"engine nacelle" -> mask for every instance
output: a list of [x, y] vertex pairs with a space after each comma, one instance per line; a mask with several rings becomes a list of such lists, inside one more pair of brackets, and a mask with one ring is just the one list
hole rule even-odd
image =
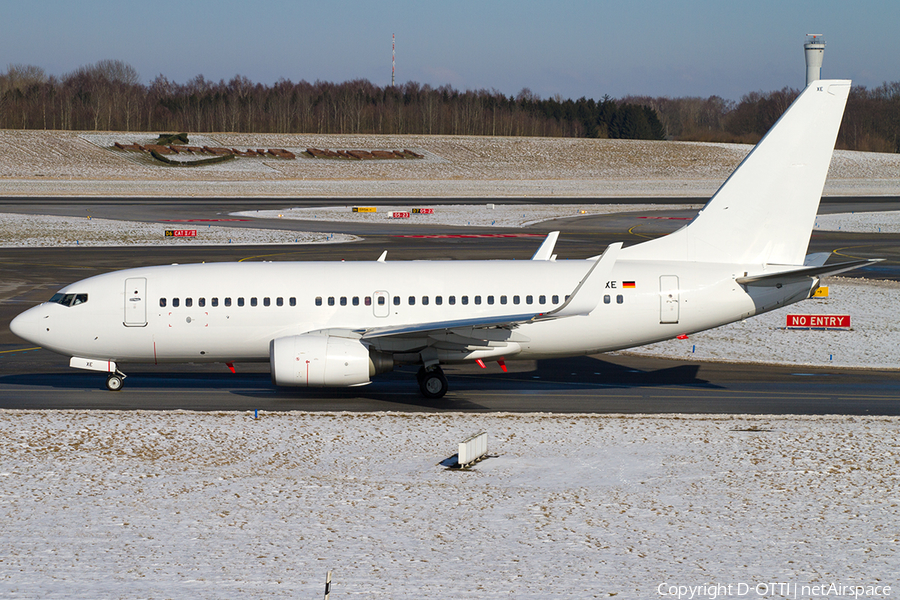
[[272, 381], [276, 385], [287, 386], [343, 387], [368, 384], [371, 376], [393, 370], [394, 366], [391, 355], [372, 351], [358, 340], [317, 334], [305, 334], [274, 339], [270, 343], [270, 360]]

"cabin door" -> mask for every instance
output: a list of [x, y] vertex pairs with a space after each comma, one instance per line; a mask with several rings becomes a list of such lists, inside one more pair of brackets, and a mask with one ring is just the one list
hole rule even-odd
[[131, 327], [147, 326], [146, 307], [146, 278], [128, 278], [125, 282], [125, 288], [124, 325]]
[[679, 281], [677, 276], [669, 275], [660, 276], [660, 323], [665, 324], [677, 324], [679, 321]]

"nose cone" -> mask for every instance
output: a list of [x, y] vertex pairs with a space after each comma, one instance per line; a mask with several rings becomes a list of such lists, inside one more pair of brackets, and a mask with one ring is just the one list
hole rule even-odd
[[47, 328], [43, 323], [47, 316], [41, 306], [36, 306], [22, 313], [13, 319], [10, 324], [10, 330], [17, 336], [32, 343], [40, 344], [41, 332]]

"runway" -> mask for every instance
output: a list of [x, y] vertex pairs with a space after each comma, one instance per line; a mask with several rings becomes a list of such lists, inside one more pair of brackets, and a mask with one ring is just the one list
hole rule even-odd
[[508, 374], [491, 364], [484, 371], [475, 365], [445, 367], [452, 388], [440, 401], [421, 398], [411, 367], [379, 377], [367, 387], [344, 389], [276, 388], [270, 381], [267, 364], [238, 364], [238, 374], [231, 374], [224, 365], [125, 366], [129, 375], [123, 392], [107, 392], [104, 375], [68, 369], [65, 358], [42, 350], [22, 352], [6, 344], [0, 348], [0, 409], [22, 409], [298, 411], [510, 412], [662, 414], [797, 414], [900, 415], [900, 373], [893, 371], [832, 370], [809, 368], [686, 362], [615, 354], [542, 361], [508, 362]]
[[[900, 415], [900, 372], [835, 370], [750, 365], [707, 364], [611, 355], [536, 362], [509, 362], [510, 374], [472, 366], [446, 368], [451, 390], [442, 400], [431, 401], [421, 398], [411, 370], [393, 372], [364, 387], [344, 390], [303, 390], [276, 388], [270, 383], [267, 364], [239, 365], [235, 376], [222, 365], [126, 366], [126, 390], [116, 393], [105, 391], [102, 375], [68, 369], [66, 358], [41, 350], [31, 350], [7, 329], [12, 317], [73, 281], [115, 269], [156, 264], [248, 260], [374, 260], [385, 249], [391, 259], [528, 259], [540, 243], [536, 237], [412, 238], [407, 234], [545, 232], [556, 229], [562, 231], [557, 248], [560, 258], [581, 258], [598, 254], [609, 242], [624, 241], [627, 245], [670, 232], [684, 224], [681, 220], [641, 219], [641, 213], [560, 219], [524, 229], [471, 228], [254, 219], [217, 225], [352, 233], [365, 237], [361, 242], [321, 246], [210, 246], [151, 248], [12, 248], [0, 253], [0, 280], [8, 287], [0, 296], [0, 408], [13, 409], [209, 410], [558, 412], [563, 413], [663, 413]], [[0, 212], [23, 212], [140, 220], [221, 218], [235, 210], [284, 208], [289, 206], [381, 203], [389, 201], [233, 199], [28, 199], [0, 198]], [[810, 243], [810, 252], [833, 251], [841, 257], [887, 258], [886, 262], [847, 275], [900, 281], [900, 235], [815, 232]], [[821, 212], [900, 209], [899, 198], [825, 200]], [[689, 199], [577, 199], [559, 200], [564, 203], [690, 203]], [[672, 211], [669, 216], [692, 217], [692, 212]]]

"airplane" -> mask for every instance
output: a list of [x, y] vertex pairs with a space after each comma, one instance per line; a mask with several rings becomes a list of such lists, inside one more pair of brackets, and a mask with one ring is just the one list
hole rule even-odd
[[559, 232], [550, 233], [530, 260], [422, 261], [387, 261], [385, 252], [376, 261], [227, 263], [172, 265], [127, 269], [91, 277], [64, 287], [48, 301], [19, 314], [10, 324], [13, 334], [69, 358], [71, 367], [107, 373], [106, 388], [121, 391], [126, 376], [118, 367], [126, 363], [225, 362], [232, 371], [234, 362], [270, 362], [272, 382], [277, 386], [344, 387], [363, 385], [400, 365], [419, 366], [417, 377], [422, 395], [440, 399], [450, 387], [440, 365], [494, 360], [506, 371], [506, 361], [567, 357], [627, 349], [717, 327], [810, 298], [821, 278], [874, 262], [861, 260], [824, 265], [830, 253], [805, 255], [851, 83], [845, 79], [812, 81], [687, 226], [668, 235], [627, 247], [618, 241], [589, 259], [557, 260], [554, 250]]

